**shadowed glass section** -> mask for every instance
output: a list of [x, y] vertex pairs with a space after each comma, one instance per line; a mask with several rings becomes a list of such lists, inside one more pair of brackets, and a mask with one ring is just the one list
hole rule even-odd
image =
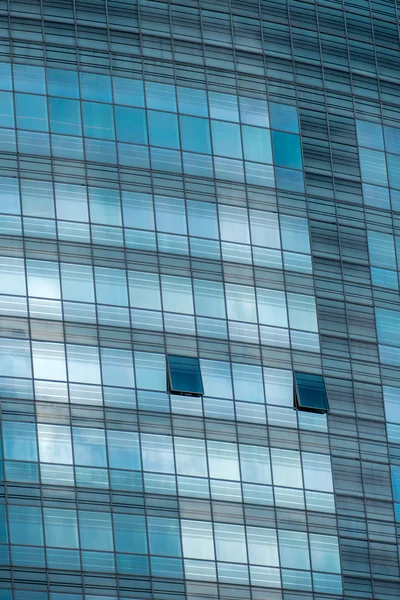
[[324, 380], [322, 375], [306, 373], [295, 372], [294, 401], [295, 408], [302, 410], [321, 412], [327, 412], [329, 408], [328, 398], [326, 392]]
[[203, 386], [199, 362], [198, 358], [194, 358], [183, 356], [168, 355], [168, 385], [170, 393], [181, 394], [195, 395], [199, 396], [204, 394]]

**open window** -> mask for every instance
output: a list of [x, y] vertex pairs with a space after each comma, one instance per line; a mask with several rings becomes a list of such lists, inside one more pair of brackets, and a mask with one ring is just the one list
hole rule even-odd
[[183, 395], [196, 396], [202, 396], [204, 392], [199, 361], [198, 358], [184, 356], [168, 355], [167, 358], [167, 373], [168, 389], [170, 393]]
[[319, 374], [296, 372], [294, 374], [294, 407], [299, 410], [322, 413], [325, 413], [329, 411], [329, 404], [323, 376]]

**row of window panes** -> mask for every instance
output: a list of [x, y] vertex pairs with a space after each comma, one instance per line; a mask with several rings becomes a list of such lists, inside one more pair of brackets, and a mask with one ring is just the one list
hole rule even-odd
[[14, 86], [12, 82], [12, 69], [10, 64], [0, 62], [0, 89], [35, 94], [46, 94], [46, 74], [47, 76], [47, 88], [49, 96], [59, 96], [71, 99], [81, 98], [90, 101], [112, 103], [140, 108], [144, 108], [146, 94], [146, 107], [150, 109], [181, 113], [198, 117], [208, 117], [262, 127], [269, 127], [271, 117], [271, 126], [275, 129], [295, 133], [299, 131], [297, 111], [295, 107], [283, 104], [271, 103], [269, 109], [267, 101], [233, 95], [171, 85], [117, 77], [112, 77], [91, 73], [57, 69], [46, 69], [29, 65], [13, 64]]
[[[273, 167], [269, 165], [230, 158], [184, 152], [162, 148], [151, 147], [94, 139], [51, 134], [51, 150], [49, 134], [30, 131], [18, 131], [18, 152], [25, 154], [33, 154], [37, 157], [54, 157], [73, 160], [97, 162], [143, 169], [153, 169], [202, 177], [222, 179], [266, 187], [274, 187], [276, 177], [276, 186], [280, 189], [304, 193], [304, 179], [301, 170], [282, 167]], [[13, 153], [17, 152], [16, 133], [14, 129], [0, 129], [0, 151]]]
[[[116, 307], [129, 307], [144, 309], [162, 310], [188, 315], [196, 314], [200, 316], [252, 323], [314, 332], [318, 332], [316, 309], [314, 296], [248, 286], [168, 275], [135, 271], [127, 271], [102, 267], [94, 267], [94, 286], [92, 266], [62, 263], [61, 278], [64, 300], [91, 303], [95, 302]], [[44, 298], [56, 300], [61, 299], [59, 264], [54, 262], [27, 260], [28, 291], [30, 298]], [[0, 290], [3, 294], [26, 295], [26, 284], [23, 259], [10, 259], [6, 262], [15, 262], [15, 270], [4, 277]]]
[[[136, 385], [139, 389], [167, 392], [165, 355], [147, 352], [131, 351], [114, 348], [100, 348], [92, 346], [75, 345], [50, 342], [32, 342], [32, 353], [29, 341], [6, 338], [0, 338], [0, 376], [5, 377], [31, 378], [31, 362], [33, 357], [33, 367], [37, 379], [48, 380], [50, 374], [53, 381], [65, 382], [68, 376], [70, 382], [92, 385], [104, 385], [125, 388], [132, 388]], [[205, 395], [214, 398], [234, 399], [246, 402], [264, 403], [265, 399], [268, 403], [288, 407], [293, 407], [293, 376], [291, 371], [238, 363], [201, 359], [200, 363]], [[85, 393], [89, 394], [89, 388]]]
[[[114, 125], [114, 111], [112, 105], [89, 102], [83, 102], [83, 132], [86, 137], [136, 144], [146, 144], [166, 148], [206, 154], [211, 154], [267, 164], [273, 164], [270, 131], [254, 126], [236, 124], [190, 116], [180, 116], [179, 123], [176, 115], [152, 110], [147, 111], [147, 126], [146, 124], [146, 110], [119, 106], [115, 106], [115, 119], [116, 133]], [[15, 94], [17, 128], [21, 130], [34, 131], [49, 131], [46, 97], [27, 94]], [[49, 98], [50, 120], [50, 130], [53, 134], [82, 135], [81, 108], [78, 101], [55, 98]], [[274, 154], [274, 163], [278, 166], [298, 169], [302, 169], [302, 162], [299, 136], [291, 133], [273, 130], [272, 135]], [[2, 92], [0, 98], [3, 107], [0, 122], [1, 127], [15, 127], [12, 93]]]
[[189, 200], [185, 202], [184, 198], [145, 194], [101, 188], [97, 188], [58, 183], [54, 184], [54, 191], [51, 183], [2, 177], [0, 181], [0, 189], [2, 197], [0, 212], [8, 214], [20, 214], [22, 209], [24, 216], [54, 218], [56, 210], [58, 218], [70, 221], [88, 222], [90, 212], [90, 220], [94, 223], [110, 226], [124, 226], [137, 229], [156, 230], [167, 233], [185, 235], [189, 232], [191, 236], [250, 244], [250, 231], [252, 244], [273, 248], [281, 248], [281, 239], [283, 250], [305, 253], [310, 253], [310, 244], [307, 219], [298, 217], [257, 210], [249, 210], [239, 207]]
[[[149, 551], [153, 555], [180, 557], [225, 562], [280, 567], [307, 570], [311, 569], [331, 573], [340, 573], [340, 562], [337, 536], [325, 535], [238, 525], [203, 521], [169, 519], [157, 517], [144, 517], [132, 514], [94, 512], [82, 510], [76, 511], [66, 509], [46, 508], [42, 509], [34, 507], [9, 505], [7, 509], [11, 544], [43, 546], [45, 532], [47, 546], [78, 549], [113, 551], [115, 546], [117, 552], [145, 554]], [[3, 543], [7, 532], [3, 507], [1, 518]]]
[[115, 430], [98, 429], [57, 425], [4, 421], [2, 425], [4, 452], [6, 460], [26, 461], [47, 463], [63, 465], [77, 465], [91, 467], [100, 467], [136, 471], [143, 469], [147, 472], [172, 474], [232, 481], [312, 490], [322, 492], [333, 492], [332, 472], [329, 455], [266, 447], [190, 438]]

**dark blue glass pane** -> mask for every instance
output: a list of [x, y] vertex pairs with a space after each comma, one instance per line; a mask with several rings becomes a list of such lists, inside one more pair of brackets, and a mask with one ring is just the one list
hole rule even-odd
[[302, 169], [302, 161], [299, 136], [291, 134], [274, 131], [273, 136], [274, 161], [277, 166], [279, 166], [297, 169]]
[[297, 408], [306, 409], [325, 412], [325, 411], [329, 410], [328, 398], [327, 397], [324, 380], [322, 375], [316, 374], [295, 372], [295, 397]]
[[204, 394], [199, 362], [200, 361], [196, 358], [182, 356], [168, 355], [168, 362], [169, 390], [172, 393], [180, 393], [198, 395]]

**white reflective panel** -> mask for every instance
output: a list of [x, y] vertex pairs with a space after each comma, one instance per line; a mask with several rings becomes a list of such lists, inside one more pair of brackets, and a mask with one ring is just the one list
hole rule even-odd
[[225, 284], [228, 314], [228, 318], [234, 320], [257, 323], [255, 295], [254, 288], [247, 286], [231, 284]]
[[61, 295], [60, 288], [59, 264], [55, 262], [36, 260], [27, 260], [28, 291], [29, 295], [33, 297], [38, 297], [54, 299], [60, 299]]
[[274, 485], [291, 487], [296, 488], [302, 488], [303, 486], [302, 474], [300, 456], [300, 452], [291, 450], [271, 448], [271, 456], [274, 482]]
[[74, 382], [94, 384], [101, 384], [99, 352], [97, 347], [78, 345], [67, 344], [68, 375], [69, 381]]
[[130, 306], [137, 308], [160, 310], [161, 308], [161, 301], [159, 275], [156, 273], [149, 273], [138, 271], [128, 271], [128, 280], [129, 288]]
[[293, 376], [292, 371], [280, 369], [268, 368], [264, 368], [264, 380], [266, 400], [267, 404], [273, 404], [282, 406], [293, 407]]
[[400, 423], [400, 388], [391, 387], [387, 386], [383, 386], [383, 391], [385, 410], [386, 420], [391, 423]]
[[257, 527], [246, 527], [249, 557], [249, 563], [257, 565], [274, 566], [279, 566], [279, 562], [277, 540], [276, 530]]
[[192, 285], [190, 278], [179, 277], [166, 275], [162, 275], [161, 278], [163, 305], [164, 310], [174, 312], [188, 314], [193, 314], [194, 310], [193, 304]]
[[226, 241], [237, 242], [248, 244], [250, 243], [248, 216], [247, 210], [243, 208], [230, 206], [220, 205], [218, 209], [221, 235], [221, 239]]
[[29, 341], [25, 340], [16, 339], [0, 338], [0, 375], [8, 377], [32, 377], [31, 366], [31, 354]]
[[247, 563], [246, 543], [244, 527], [239, 525], [216, 523], [214, 525], [215, 537], [217, 560], [238, 563]]
[[205, 440], [181, 437], [175, 437], [174, 440], [177, 473], [180, 475], [191, 475], [197, 477], [207, 477], [207, 463], [205, 443], [204, 441]]
[[312, 296], [290, 293], [287, 294], [290, 328], [307, 331], [318, 332], [318, 327], [315, 302], [315, 298]]
[[19, 258], [7, 257], [0, 257], [0, 294], [21, 295], [25, 295], [26, 293], [24, 260]]
[[257, 288], [257, 301], [259, 316], [259, 323], [266, 325], [270, 325], [278, 327], [287, 327], [288, 325], [285, 293], [281, 291]]
[[242, 480], [246, 482], [262, 484], [271, 484], [271, 468], [270, 463], [269, 448], [267, 447], [239, 444], [240, 461], [241, 467]]
[[279, 223], [277, 214], [253, 210], [250, 210], [250, 222], [252, 238], [252, 244], [269, 248], [280, 249], [281, 245], [280, 238]]
[[261, 367], [257, 366], [236, 363], [232, 363], [233, 379], [234, 383], [235, 399], [244, 401], [262, 403], [264, 402], [264, 393]]
[[189, 559], [185, 559], [184, 562], [185, 578], [189, 580], [197, 580], [212, 581], [216, 581], [216, 567], [215, 562], [211, 561], [197, 560]]
[[302, 452], [304, 483], [305, 489], [329, 492], [333, 492], [333, 484], [330, 455], [317, 454], [306, 452]]
[[175, 473], [174, 460], [174, 456], [171, 436], [162, 435], [142, 434], [141, 437], [141, 442], [143, 461], [143, 467], [145, 471], [168, 473]]
[[66, 366], [65, 349], [64, 344], [57, 343], [37, 342], [32, 342], [32, 353], [34, 372], [34, 377], [38, 379], [48, 379], [60, 381], [66, 381], [67, 377], [66, 370]]
[[37, 424], [40, 461], [42, 462], [68, 464], [72, 464], [72, 449], [71, 432], [69, 427], [65, 426]]
[[228, 362], [208, 360], [201, 359], [200, 363], [205, 396], [217, 397], [231, 399], [233, 398], [231, 372], [231, 368]]
[[181, 520], [182, 541], [183, 547], [183, 554], [185, 558], [189, 558], [209, 560], [214, 560], [214, 548], [212, 524], [209, 522], [203, 521]]
[[237, 448], [236, 444], [224, 442], [212, 441], [208, 441], [207, 445], [210, 473], [210, 477], [218, 479], [225, 479], [239, 481], [240, 479], [239, 464]]

